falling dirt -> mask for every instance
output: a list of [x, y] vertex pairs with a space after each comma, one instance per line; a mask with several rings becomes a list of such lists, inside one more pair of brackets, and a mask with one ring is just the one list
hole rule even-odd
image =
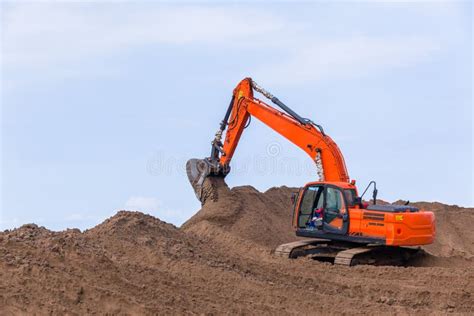
[[271, 189], [262, 193], [249, 186], [230, 189], [222, 180], [214, 179], [206, 185], [207, 198], [201, 210], [180, 228], [143, 213], [122, 211], [99, 225], [87, 231], [71, 230], [55, 232], [30, 224], [0, 234], [0, 314], [184, 314], [236, 314], [368, 314], [443, 314], [451, 312], [465, 315], [474, 313], [474, 209], [425, 202], [412, 204], [435, 212], [437, 219], [437, 241], [425, 249], [429, 254], [411, 267], [389, 267], [359, 266], [348, 268], [306, 259], [288, 260], [273, 257], [269, 251], [276, 245], [296, 239], [290, 227], [292, 214], [290, 196], [294, 189], [284, 187]]

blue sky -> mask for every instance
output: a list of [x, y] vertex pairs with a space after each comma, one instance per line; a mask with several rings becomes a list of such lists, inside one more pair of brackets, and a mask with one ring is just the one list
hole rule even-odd
[[[465, 206], [473, 206], [472, 7], [471, 2], [353, 2], [324, 2], [292, 4], [288, 2], [220, 4], [216, 2], [177, 4], [166, 2], [1, 2], [1, 208], [0, 229], [13, 228], [30, 221], [56, 230], [68, 227], [89, 228], [121, 209], [141, 210], [178, 225], [194, 214], [200, 206], [185, 175], [184, 164], [188, 158], [203, 157], [209, 154], [211, 140], [223, 116], [234, 86], [244, 77], [250, 76], [302, 115], [322, 125], [339, 145], [345, 157], [350, 176], [358, 182], [361, 191], [370, 180], [377, 180], [380, 197], [391, 201], [399, 199], [437, 201]], [[305, 154], [254, 119], [243, 137], [233, 161], [233, 172], [226, 178], [230, 186], [249, 184], [261, 190], [280, 185], [299, 186], [316, 179], [316, 170]]]

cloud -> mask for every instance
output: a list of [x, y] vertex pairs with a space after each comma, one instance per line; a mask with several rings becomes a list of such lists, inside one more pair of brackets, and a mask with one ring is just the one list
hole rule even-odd
[[352, 38], [319, 41], [293, 52], [289, 58], [277, 64], [265, 65], [256, 71], [256, 76], [263, 79], [266, 83], [274, 83], [297, 84], [337, 78], [352, 77], [399, 67], [404, 67], [427, 60], [436, 52], [441, 49], [438, 43], [429, 39], [413, 37], [409, 38], [385, 38], [363, 37], [354, 37]]
[[76, 3], [63, 4], [53, 3], [14, 5], [6, 9], [3, 18], [4, 65], [8, 68], [18, 68], [43, 67], [64, 62], [76, 62], [84, 58], [116, 52], [122, 52], [128, 49], [157, 43], [175, 45], [231, 43], [235, 41], [256, 41], [264, 34], [284, 29], [284, 24], [263, 11], [247, 10], [244, 15], [240, 10], [233, 10], [231, 6], [225, 7], [211, 7], [160, 5], [145, 4], [134, 6], [130, 4], [109, 6], [80, 5]]
[[42, 225], [45, 221], [45, 218], [41, 217], [36, 217], [32, 218], [29, 216], [25, 217], [25, 216], [18, 217], [16, 216], [8, 218], [1, 216], [0, 219], [0, 231], [7, 229], [14, 229], [28, 223], [34, 223], [38, 225]]
[[[60, 80], [85, 76], [116, 77], [120, 75], [120, 64], [115, 63], [112, 68], [104, 61], [114, 56], [120, 56], [136, 49], [145, 48], [152, 50], [176, 47], [191, 51], [198, 46], [210, 47], [216, 55], [224, 49], [234, 48], [243, 54], [242, 61], [256, 53], [270, 54], [267, 63], [254, 70], [252, 75], [262, 81], [269, 82], [299, 83], [330, 78], [343, 78], [405, 66], [426, 60], [441, 47], [435, 35], [414, 34], [410, 37], [370, 36], [366, 34], [356, 37], [349, 31], [345, 35], [322, 37], [326, 32], [314, 29], [315, 22], [308, 20], [299, 21], [280, 11], [234, 5], [205, 4], [199, 5], [159, 3], [101, 3], [23, 3], [5, 6], [2, 16], [2, 50], [4, 79], [8, 87], [21, 86], [23, 82], [52, 79]], [[430, 6], [429, 12], [438, 10], [439, 6]], [[95, 65], [84, 72], [84, 64]]]
[[16, 217], [8, 219], [3, 218], [3, 215], [1, 219], [0, 217], [0, 230], [11, 229], [15, 227], [17, 227], [21, 225], [21, 221], [20, 219]]
[[92, 221], [97, 222], [100, 218], [99, 216], [95, 215], [89, 215], [85, 213], [70, 213], [72, 214], [68, 214], [65, 218], [65, 221], [68, 222], [88, 221]]
[[126, 201], [125, 205], [125, 209], [133, 211], [139, 211], [150, 214], [162, 220], [179, 226], [187, 219], [187, 215], [183, 212], [179, 210], [172, 209], [165, 207], [161, 201], [154, 197], [132, 196]]
[[153, 197], [152, 197], [133, 196], [129, 198], [125, 204], [125, 208], [131, 210], [138, 210], [148, 212], [155, 212], [159, 211], [162, 205], [161, 201]]

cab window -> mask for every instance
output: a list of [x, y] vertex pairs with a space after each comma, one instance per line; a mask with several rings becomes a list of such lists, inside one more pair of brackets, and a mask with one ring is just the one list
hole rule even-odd
[[324, 187], [320, 186], [313, 186], [307, 188], [304, 193], [301, 204], [298, 221], [298, 226], [303, 228], [307, 226], [306, 225], [310, 219], [315, 205], [322, 208], [324, 204], [323, 194]]
[[332, 187], [328, 187], [326, 191], [326, 206], [324, 216], [324, 221], [333, 227], [341, 230], [343, 226], [342, 215], [346, 213], [346, 205], [345, 201], [344, 196], [341, 190]]
[[345, 189], [344, 192], [345, 197], [348, 204], [348, 206], [352, 207], [356, 205], [355, 200], [357, 196], [356, 191], [353, 189]]
[[326, 205], [326, 209], [329, 211], [333, 211], [338, 212], [340, 213], [345, 212], [346, 207], [345, 206], [344, 198], [340, 190], [335, 188], [329, 187], [327, 188], [327, 192], [326, 199], [327, 197]]

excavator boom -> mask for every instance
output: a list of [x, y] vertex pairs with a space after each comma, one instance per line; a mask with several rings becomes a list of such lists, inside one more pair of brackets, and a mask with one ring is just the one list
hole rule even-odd
[[[309, 155], [316, 165], [320, 181], [350, 182], [342, 153], [334, 141], [325, 133], [321, 126], [301, 117], [275, 97], [256, 84], [251, 78], [245, 78], [235, 88], [226, 114], [212, 143], [211, 156], [203, 160], [197, 159], [191, 159], [187, 165], [187, 172], [189, 179], [195, 190], [197, 196], [200, 201], [203, 181], [208, 176], [226, 176], [230, 170], [230, 164], [243, 132], [252, 116], [259, 120], [300, 148]], [[261, 93], [282, 109], [282, 111], [275, 108], [254, 97], [254, 90]], [[224, 141], [222, 143], [222, 135], [226, 132]]]

